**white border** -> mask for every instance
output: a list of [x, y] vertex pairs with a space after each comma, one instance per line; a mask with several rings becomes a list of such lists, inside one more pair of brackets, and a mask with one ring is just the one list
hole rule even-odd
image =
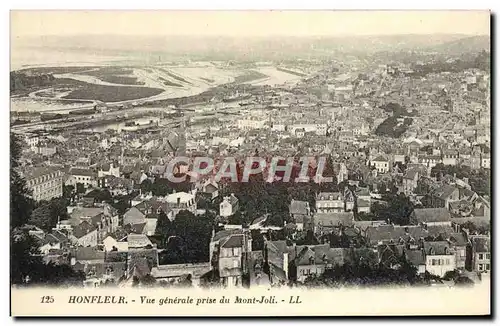
[[[289, 0], [275, 1], [262, 1], [258, 0], [248, 1], [202, 1], [188, 0], [171, 2], [143, 0], [139, 1], [122, 0], [116, 3], [109, 2], [105, 3], [101, 0], [71, 1], [35, 1], [2, 1], [1, 31], [2, 43], [5, 47], [2, 57], [2, 63], [3, 75], [6, 81], [9, 70], [9, 51], [7, 45], [9, 41], [9, 9], [16, 9], [209, 9], [213, 10], [221, 9], [334, 9], [382, 9], [489, 9], [498, 13], [498, 1], [489, 0], [461, 1], [429, 1], [425, 0], [415, 1], [356, 1], [352, 0], [340, 3], [338, 2], [311, 0], [305, 1]], [[0, 200], [5, 213], [3, 217], [4, 227], [1, 228], [1, 235], [4, 240], [3, 253], [4, 261], [8, 263], [9, 251], [9, 225], [9, 213], [7, 209], [9, 205], [8, 175], [9, 163], [9, 113], [8, 109], [9, 85], [2, 88], [5, 106], [0, 112], [0, 120], [5, 123], [0, 144], [2, 148], [2, 152], [6, 154], [1, 161], [2, 183]], [[2, 302], [5, 308], [3, 316], [8, 316], [9, 290], [7, 281], [9, 274], [7, 263], [2, 270], [2, 277], [4, 288]], [[426, 324], [440, 324], [455, 321], [431, 321], [425, 320]], [[497, 113], [494, 123], [499, 126], [500, 114]], [[112, 321], [93, 321], [94, 323], [104, 325]], [[499, 203], [497, 191], [493, 202]], [[494, 235], [498, 234], [498, 223], [497, 221]], [[494, 52], [494, 62], [498, 61], [497, 53]], [[8, 317], [7, 324], [13, 323], [12, 319]], [[494, 32], [495, 45], [498, 37]], [[167, 323], [178, 323], [170, 319]], [[33, 321], [28, 321], [27, 325], [36, 323]], [[346, 321], [332, 321], [336, 323], [343, 323]], [[498, 154], [498, 149], [495, 145], [495, 153]], [[288, 325], [296, 322], [286, 321]], [[495, 162], [497, 162], [498, 155], [495, 155]], [[497, 270], [500, 265], [494, 264]], [[364, 304], [361, 298], [359, 304]], [[362, 321], [353, 321], [358, 324]], [[495, 258], [499, 256], [494, 252]], [[497, 110], [494, 106], [491, 110]], [[492, 92], [496, 92], [496, 88]]]

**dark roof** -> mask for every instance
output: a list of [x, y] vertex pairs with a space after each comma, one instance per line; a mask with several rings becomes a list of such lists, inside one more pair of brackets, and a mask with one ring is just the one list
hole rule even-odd
[[83, 221], [83, 222], [76, 226], [73, 230], [73, 235], [77, 238], [79, 239], [93, 231], [97, 228], [86, 221]]
[[71, 168], [69, 172], [70, 175], [84, 176], [95, 177], [96, 175], [96, 173], [91, 170], [87, 169], [77, 168]]
[[304, 265], [309, 265], [313, 264], [320, 265], [324, 264], [343, 265], [346, 257], [349, 255], [349, 250], [341, 248], [331, 248], [327, 243], [322, 245], [306, 246], [296, 246], [295, 250], [293, 247], [288, 250], [291, 254], [297, 266]]
[[340, 224], [345, 226], [349, 226], [354, 224], [354, 217], [353, 212], [332, 212], [330, 213], [316, 213], [314, 216], [314, 225], [316, 226], [320, 225], [324, 227], [329, 227], [336, 226]]
[[436, 197], [440, 198], [444, 200], [448, 199], [452, 194], [453, 192], [458, 190], [459, 189], [455, 187], [450, 185], [445, 184], [438, 188], [433, 191], [432, 190], [432, 195]]
[[403, 226], [385, 225], [381, 225], [376, 227], [370, 226], [366, 228], [366, 236], [369, 241], [373, 244], [381, 242], [389, 242], [391, 241], [396, 242], [400, 240], [398, 239], [403, 239], [404, 241], [408, 241], [412, 239], [416, 241], [427, 236], [428, 236], [428, 231], [421, 226]]
[[425, 223], [430, 222], [444, 222], [449, 221], [451, 220], [451, 216], [449, 211], [445, 208], [423, 208], [419, 209], [415, 209], [414, 212], [416, 218], [419, 223], [421, 222]]
[[244, 238], [242, 234], [237, 234], [229, 237], [229, 239], [221, 246], [224, 248], [232, 248], [243, 247], [244, 243]]
[[50, 167], [41, 167], [33, 169], [26, 173], [26, 180], [29, 180], [37, 178], [42, 176], [51, 174], [52, 173], [56, 172], [58, 171]]
[[448, 225], [432, 225], [427, 227], [428, 234], [431, 236], [438, 236], [440, 235], [446, 238], [450, 236], [450, 235], [454, 233], [454, 230], [452, 226]]
[[220, 231], [215, 234], [212, 240], [212, 242], [216, 242], [220, 240], [228, 237], [233, 234], [241, 233], [241, 230], [235, 229], [225, 229]]
[[427, 256], [428, 255], [451, 255], [454, 253], [451, 253], [450, 248], [450, 244], [446, 241], [431, 241], [427, 242], [427, 241], [423, 243], [423, 248]]
[[105, 254], [105, 252], [100, 250], [96, 247], [78, 247], [75, 251], [75, 257], [77, 261], [96, 260], [100, 260], [104, 262]]
[[415, 176], [420, 172], [419, 169], [416, 168], [406, 169], [404, 176], [405, 179], [409, 179], [411, 180], [415, 179]]

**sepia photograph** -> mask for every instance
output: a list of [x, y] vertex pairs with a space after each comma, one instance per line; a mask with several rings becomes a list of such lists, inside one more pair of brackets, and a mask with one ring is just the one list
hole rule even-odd
[[318, 10], [314, 11], [258, 10], [249, 11], [103, 10], [11, 10], [10, 15], [10, 277], [11, 316], [298, 316], [490, 315], [491, 235], [491, 12], [486, 10], [364, 11]]

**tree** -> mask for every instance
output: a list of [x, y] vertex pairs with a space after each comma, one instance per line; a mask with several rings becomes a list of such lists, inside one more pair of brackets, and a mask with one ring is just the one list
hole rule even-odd
[[176, 263], [201, 262], [205, 262], [209, 260], [209, 245], [214, 225], [214, 216], [208, 213], [203, 216], [196, 216], [189, 211], [183, 210], [178, 213], [170, 225], [165, 219], [165, 217], [160, 217], [159, 221], [160, 225], [157, 229], [158, 235], [162, 238], [162, 242], [166, 247], [166, 251], [164, 254], [164, 260], [176, 260]]
[[68, 204], [68, 200], [64, 198], [55, 198], [47, 202], [42, 202], [38, 207], [34, 209], [30, 218], [29, 223], [34, 225], [40, 228], [46, 232], [50, 232], [56, 225], [59, 220], [64, 220], [68, 219], [67, 208]]
[[79, 194], [84, 194], [86, 190], [84, 184], [80, 183], [77, 183], [76, 186], [76, 193]]
[[382, 199], [386, 201], [387, 205], [382, 205], [376, 202], [371, 206], [372, 213], [376, 218], [376, 220], [385, 220], [389, 219], [392, 223], [400, 225], [408, 225], [410, 216], [414, 209], [413, 203], [410, 200], [410, 199], [403, 194], [396, 195], [392, 194], [385, 194]]
[[10, 147], [11, 151], [10, 164], [11, 168], [10, 173], [10, 210], [11, 228], [22, 226], [27, 222], [31, 214], [34, 204], [33, 200], [30, 197], [30, 192], [27, 187], [25, 181], [16, 170], [20, 165], [19, 161], [21, 153], [21, 141], [16, 134], [11, 133], [11, 138]]
[[73, 199], [74, 195], [75, 187], [72, 185], [64, 185], [63, 188], [63, 197], [69, 199]]

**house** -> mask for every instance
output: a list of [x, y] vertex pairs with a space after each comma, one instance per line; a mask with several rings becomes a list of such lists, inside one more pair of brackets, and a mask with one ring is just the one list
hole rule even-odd
[[193, 194], [184, 192], [177, 192], [172, 194], [167, 195], [165, 200], [168, 205], [173, 212], [173, 215], [176, 216], [180, 210], [185, 210], [192, 212], [190, 213], [196, 214], [196, 206], [197, 208], [195, 197]]
[[343, 163], [334, 163], [333, 166], [334, 172], [335, 170], [337, 174], [336, 176], [337, 184], [338, 184], [348, 179], [348, 171], [346, 165]]
[[389, 161], [383, 157], [381, 156], [379, 156], [377, 157], [371, 161], [372, 165], [376, 169], [378, 173], [385, 173], [389, 172]]
[[451, 201], [452, 202], [460, 200], [460, 193], [459, 188], [446, 184], [433, 190], [429, 194], [430, 204], [432, 207], [439, 208], [443, 207], [444, 208], [449, 209]]
[[131, 225], [144, 223], [146, 218], [146, 214], [141, 211], [137, 206], [133, 206], [124, 213], [123, 218], [123, 225], [131, 224]]
[[446, 225], [451, 226], [451, 214], [447, 209], [443, 208], [421, 208], [417, 209], [414, 209], [410, 217], [410, 220], [413, 225], [435, 226], [438, 225]]
[[78, 184], [83, 184], [85, 188], [93, 187], [97, 187], [97, 174], [91, 170], [87, 169], [79, 168], [71, 168], [68, 174], [69, 176], [64, 185], [71, 185], [75, 187]]
[[106, 252], [114, 251], [123, 252], [127, 252], [128, 250], [128, 242], [126, 241], [119, 241], [115, 239], [115, 238], [111, 236], [108, 236], [104, 239], [103, 239], [102, 243]]
[[305, 224], [310, 224], [310, 218], [311, 210], [310, 212], [309, 202], [304, 201], [292, 200], [289, 207], [289, 213], [292, 219], [297, 226], [297, 230], [304, 230]]
[[424, 252], [420, 249], [409, 249], [404, 251], [405, 258], [407, 262], [408, 262], [416, 268], [417, 268], [417, 273], [421, 275], [425, 274], [426, 270], [426, 260]]
[[164, 282], [168, 284], [177, 283], [181, 282], [188, 278], [191, 280], [193, 286], [199, 287], [202, 279], [204, 275], [211, 271], [211, 266], [209, 262], [205, 262], [201, 263], [175, 264], [163, 265], [159, 265], [151, 269], [151, 276], [155, 278], [156, 280], [160, 284]]
[[31, 192], [31, 196], [35, 201], [46, 200], [50, 200], [53, 198], [62, 197], [63, 193], [63, 175], [61, 171], [50, 168], [35, 168], [30, 174], [26, 176], [26, 184], [28, 188]]
[[420, 175], [420, 173], [419, 169], [415, 168], [411, 168], [406, 170], [404, 175], [403, 176], [403, 180], [402, 184], [403, 188], [403, 191], [405, 195], [411, 194], [417, 188]]
[[[354, 211], [355, 199], [356, 198], [354, 193], [349, 187], [345, 187], [344, 189], [343, 196], [345, 211], [347, 212]], [[358, 185], [360, 184], [356, 184], [356, 186]]]
[[238, 211], [239, 207], [239, 201], [237, 197], [233, 194], [229, 195], [231, 196], [225, 196], [219, 206], [220, 214], [220, 216], [224, 217], [228, 217], [233, 215]]
[[456, 263], [456, 268], [461, 270], [465, 270], [466, 266], [467, 251], [467, 247], [469, 244], [467, 237], [464, 233], [452, 233], [448, 236], [448, 240], [450, 244], [454, 249], [456, 258], [455, 257]]
[[201, 186], [199, 191], [197, 192], [200, 194], [212, 200], [219, 196], [219, 186], [216, 181], [210, 180], [205, 180]]
[[356, 202], [357, 212], [360, 213], [370, 213], [371, 209], [371, 196], [370, 192], [368, 188], [360, 187], [358, 187], [354, 194], [356, 198]]
[[445, 165], [457, 165], [458, 163], [459, 158], [459, 154], [457, 150], [453, 150], [449, 149], [451, 150], [443, 150], [442, 157], [442, 163]]
[[488, 153], [482, 153], [481, 156], [481, 167], [486, 169], [490, 169], [490, 154]]
[[111, 164], [106, 163], [101, 165], [98, 171], [98, 178], [101, 178], [105, 176], [113, 176], [119, 178], [120, 176], [120, 168], [117, 164], [116, 167], [114, 163], [109, 163]]
[[286, 241], [282, 240], [277, 241], [265, 241], [264, 248], [264, 257], [265, 261], [269, 267], [269, 275], [271, 284], [284, 284], [288, 283], [289, 278], [289, 274], [290, 256], [292, 253], [293, 248], [287, 246]]
[[360, 213], [366, 213], [366, 214], [371, 212], [371, 201], [366, 200], [361, 198], [357, 198], [356, 207], [357, 205], [357, 212]]
[[223, 230], [214, 235], [211, 241], [210, 248], [211, 265], [216, 267], [218, 269], [222, 284], [228, 288], [238, 287], [242, 286], [243, 279], [243, 275], [248, 266], [246, 266], [244, 258], [252, 251], [252, 243], [250, 234], [248, 232], [241, 230]]
[[346, 226], [350, 226], [354, 225], [354, 216], [353, 212], [333, 212], [329, 213], [315, 213], [313, 217], [314, 225], [314, 233], [318, 234], [322, 234], [330, 231], [334, 228], [338, 227], [339, 225]]
[[74, 242], [79, 246], [87, 247], [92, 246], [97, 246], [98, 241], [98, 237], [97, 228], [85, 220], [78, 225], [73, 228], [70, 238]]
[[433, 275], [443, 277], [447, 272], [452, 271], [456, 269], [456, 257], [454, 252], [450, 245], [447, 241], [424, 241], [423, 246], [423, 252], [425, 255], [426, 271]]
[[344, 201], [342, 196], [340, 192], [320, 192], [316, 197], [316, 201], [315, 206], [316, 212], [320, 213], [343, 212], [344, 210]]
[[471, 245], [470, 250], [472, 254], [472, 270], [476, 272], [483, 273], [489, 273], [491, 270], [491, 246], [490, 237], [487, 235], [472, 235], [470, 241], [471, 239]]
[[62, 249], [67, 246], [70, 242], [66, 234], [58, 230], [53, 230], [53, 232], [46, 234], [40, 239], [40, 243], [39, 250], [41, 254], [46, 255], [53, 249]]

